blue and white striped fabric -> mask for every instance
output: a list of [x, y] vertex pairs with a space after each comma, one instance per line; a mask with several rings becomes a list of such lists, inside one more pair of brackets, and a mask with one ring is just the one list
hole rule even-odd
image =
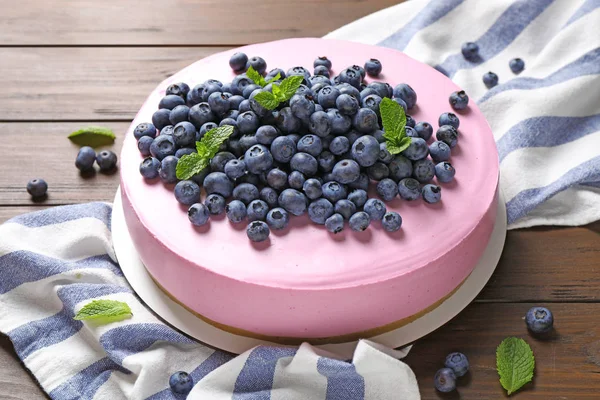
[[[202, 345], [167, 326], [143, 305], [132, 291], [115, 260], [110, 231], [111, 206], [102, 202], [80, 205], [59, 207], [17, 217], [0, 226], [0, 331], [8, 335], [25, 365], [35, 376], [45, 391], [54, 399], [108, 399], [181, 399], [186, 396], [174, 395], [168, 387], [168, 378], [175, 371], [182, 370], [190, 372], [196, 384], [188, 399], [281, 400], [363, 400], [400, 399], [415, 400], [420, 398], [415, 376], [407, 365], [399, 361], [407, 352], [390, 350], [366, 341], [360, 343], [350, 363], [317, 353], [309, 344], [298, 348], [258, 347], [237, 357]], [[73, 316], [85, 304], [94, 299], [110, 299], [124, 301], [130, 305], [133, 315], [132, 319], [101, 326], [73, 320]]]
[[[438, 69], [467, 91], [471, 99], [476, 101], [489, 122], [496, 138], [501, 164], [501, 185], [506, 201], [509, 229], [539, 225], [581, 225], [600, 219], [600, 0], [412, 0], [368, 16], [325, 36], [394, 48]], [[460, 52], [461, 44], [470, 41], [478, 43], [482, 61], [469, 63]], [[488, 70], [499, 74], [500, 85], [488, 91], [481, 78]], [[519, 76], [511, 72], [507, 63], [515, 57], [522, 58], [527, 66]]]

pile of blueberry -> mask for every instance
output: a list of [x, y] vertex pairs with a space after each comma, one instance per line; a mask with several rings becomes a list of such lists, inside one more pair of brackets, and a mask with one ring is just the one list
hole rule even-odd
[[[454, 113], [445, 112], [439, 118], [435, 141], [429, 141], [435, 131], [431, 123], [417, 122], [407, 114], [405, 132], [412, 142], [401, 154], [392, 155], [387, 149], [379, 108], [382, 98], [390, 98], [407, 111], [417, 103], [417, 94], [408, 84], [402, 83], [393, 88], [387, 83], [375, 81], [365, 82], [365, 76], [378, 77], [383, 67], [377, 59], [368, 60], [363, 67], [355, 65], [344, 69], [336, 77], [331, 74], [332, 62], [321, 56], [314, 61], [314, 73], [299, 65], [286, 71], [274, 69], [267, 73], [267, 63], [260, 57], [249, 57], [237, 52], [230, 58], [230, 67], [239, 74], [230, 82], [224, 83], [212, 79], [191, 88], [185, 83], [176, 83], [169, 86], [150, 122], [140, 123], [134, 131], [140, 153], [145, 157], [140, 166], [140, 174], [147, 180], [159, 179], [168, 184], [175, 184], [174, 193], [178, 202], [189, 206], [189, 219], [196, 226], [206, 225], [210, 216], [225, 213], [233, 224], [248, 220], [247, 234], [251, 241], [259, 242], [268, 239], [271, 229], [285, 229], [291, 216], [307, 214], [310, 219], [333, 233], [343, 231], [346, 220], [353, 231], [363, 231], [373, 222], [381, 223], [387, 232], [400, 230], [402, 219], [397, 212], [387, 211], [385, 203], [399, 196], [408, 202], [422, 198], [428, 203], [435, 203], [441, 200], [441, 187], [432, 182], [445, 183], [453, 180], [455, 170], [448, 160], [458, 140], [459, 119]], [[234, 126], [234, 132], [202, 172], [184, 181], [177, 178], [177, 164], [182, 157], [195, 152], [196, 143], [208, 132], [219, 126]], [[302, 76], [302, 83], [290, 99], [269, 110], [255, 99], [258, 93], [273, 90], [285, 77]], [[449, 103], [455, 110], [467, 108], [468, 96], [462, 91], [450, 94]], [[264, 87], [250, 78], [249, 66], [264, 77]], [[368, 188], [372, 181], [380, 198], [368, 198]], [[201, 186], [208, 196], [201, 203]]]
[[[467, 42], [462, 45], [461, 50], [464, 58], [468, 60], [474, 62], [479, 62], [482, 58], [479, 52], [479, 47], [476, 43], [472, 42]], [[490, 89], [496, 86], [499, 82], [499, 78], [497, 74], [493, 72], [489, 71], [483, 75], [482, 79], [485, 86]], [[514, 74], [520, 74], [525, 68], [525, 62], [520, 58], [514, 58], [509, 61], [509, 67]]]
[[463, 354], [459, 352], [455, 352], [448, 355], [445, 360], [445, 367], [437, 371], [434, 378], [434, 384], [437, 390], [445, 393], [453, 391], [456, 389], [456, 379], [465, 375], [469, 369], [469, 362], [467, 357]]

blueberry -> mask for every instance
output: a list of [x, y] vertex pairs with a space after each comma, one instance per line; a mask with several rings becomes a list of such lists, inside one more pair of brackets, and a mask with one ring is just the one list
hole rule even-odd
[[174, 156], [167, 156], [162, 160], [159, 172], [159, 176], [164, 183], [172, 184], [178, 181], [176, 174], [176, 169], [178, 162], [178, 158]]
[[171, 124], [175, 125], [180, 122], [189, 120], [188, 119], [189, 111], [189, 107], [185, 105], [177, 105], [171, 112], [169, 116], [169, 121], [170, 119]]
[[360, 90], [359, 90], [355, 87], [347, 83], [342, 83], [335, 86], [339, 91], [340, 95], [345, 94], [351, 95], [353, 97], [360, 103], [361, 98], [360, 95]]
[[314, 113], [315, 109], [315, 104], [312, 96], [308, 94], [302, 95], [294, 95], [290, 101], [290, 108], [293, 115], [297, 118], [301, 120], [306, 120]]
[[552, 312], [548, 308], [536, 306], [529, 309], [526, 315], [525, 321], [527, 326], [530, 331], [537, 334], [546, 333], [552, 330], [554, 320]]
[[324, 66], [320, 65], [321, 66], [316, 66], [314, 69], [314, 75], [320, 76], [324, 76], [328, 78], [330, 77], [330, 72], [328, 68]]
[[370, 110], [374, 111], [378, 116], [380, 112], [379, 107], [382, 100], [382, 99], [379, 95], [375, 94], [372, 94], [365, 97], [364, 98], [361, 103], [362, 107], [365, 108], [372, 109]]
[[[250, 100], [246, 99], [245, 99], [239, 104], [238, 109], [239, 113], [242, 113], [248, 111], [252, 111], [252, 106], [251, 108]], [[237, 117], [236, 118], [237, 120]]]
[[245, 163], [247, 168], [250, 173], [257, 174], [268, 171], [272, 167], [273, 163], [273, 157], [270, 152], [264, 145], [256, 144], [248, 149], [245, 153], [244, 158]]
[[208, 103], [202, 102], [191, 107], [189, 113], [189, 121], [198, 129], [202, 127], [205, 123], [210, 122], [214, 122], [216, 118], [210, 107]]
[[371, 133], [379, 129], [378, 117], [376, 113], [372, 110], [368, 108], [360, 108], [354, 116], [352, 120], [352, 126], [358, 131], [362, 133]]
[[278, 206], [278, 194], [276, 190], [270, 187], [265, 187], [260, 190], [259, 198], [265, 202], [270, 207], [268, 208], [273, 208]]
[[361, 77], [362, 78], [364, 79], [366, 75], [366, 72], [364, 68], [358, 65], [352, 65], [350, 68], [355, 71], [359, 73]]
[[[335, 135], [339, 135], [344, 134], [349, 131], [352, 125], [352, 119], [348, 116], [342, 114], [336, 109], [332, 108], [327, 111], [327, 113], [331, 121], [331, 133]], [[355, 118], [357, 114], [356, 113]]]
[[280, 68], [275, 68], [270, 71], [269, 71], [265, 77], [265, 78], [267, 81], [272, 79], [276, 77], [278, 73], [280, 75], [280, 79], [285, 79], [286, 77], [286, 73]]
[[227, 93], [232, 96], [234, 95], [231, 92], [231, 83], [229, 82], [225, 82], [227, 83], [223, 83], [221, 87], [222, 91], [222, 92]]
[[167, 95], [161, 99], [158, 106], [159, 109], [166, 109], [171, 110], [180, 105], [184, 105], [185, 101], [181, 96], [177, 95]]
[[340, 112], [345, 115], [352, 115], [356, 114], [360, 106], [358, 100], [354, 97], [348, 94], [340, 94], [336, 100], [336, 106]]
[[453, 109], [457, 110], [461, 110], [465, 109], [468, 105], [469, 98], [465, 91], [461, 90], [461, 91], [454, 92], [450, 95], [449, 100], [449, 102]]
[[332, 171], [334, 166], [336, 162], [335, 156], [331, 153], [327, 151], [324, 151], [319, 155], [318, 162], [320, 170], [327, 173]]
[[138, 141], [138, 151], [139, 149], [141, 155], [147, 158], [150, 154], [150, 146], [151, 146], [154, 139], [149, 136], [142, 136]]
[[417, 94], [408, 84], [402, 83], [396, 86], [393, 91], [393, 97], [402, 99], [405, 103], [408, 109], [412, 109], [416, 105], [417, 99]]
[[329, 114], [323, 111], [315, 111], [309, 118], [309, 122], [308, 127], [310, 132], [322, 138], [327, 136], [331, 132], [332, 126], [332, 122]]
[[393, 160], [394, 156], [387, 149], [387, 142], [383, 142], [379, 144], [380, 150], [378, 160], [384, 164], [388, 164]]
[[357, 139], [352, 146], [352, 157], [357, 161], [360, 166], [367, 167], [372, 165], [378, 160], [380, 147], [379, 144], [375, 138], [369, 135], [365, 135]]
[[375, 220], [380, 221], [383, 217], [387, 210], [385, 204], [380, 200], [371, 198], [366, 201], [364, 205], [364, 211], [369, 215], [371, 220]]
[[242, 95], [245, 87], [255, 83], [245, 74], [242, 74], [238, 75], [232, 80], [231, 85], [231, 93], [234, 95]]
[[257, 144], [258, 144], [258, 142], [255, 135], [254, 135], [248, 134], [250, 135], [245, 135], [241, 137], [238, 141], [238, 144], [241, 151], [245, 153], [245, 152], [253, 146]]
[[356, 161], [348, 159], [344, 159], [335, 164], [332, 172], [334, 179], [338, 182], [343, 184], [347, 184], [357, 180], [360, 174], [360, 166]]
[[271, 150], [272, 156], [276, 161], [280, 162], [285, 163], [289, 162], [296, 153], [296, 145], [292, 139], [288, 137], [284, 136], [279, 136], [273, 140], [270, 148]]
[[232, 160], [236, 158], [233, 154], [229, 152], [224, 151], [218, 153], [211, 159], [210, 164], [211, 172], [224, 172], [224, 168], [227, 163]]
[[325, 56], [319, 56], [318, 58], [314, 60], [313, 65], [316, 69], [317, 66], [324, 66], [328, 69], [331, 69], [332, 65], [331, 61]]
[[421, 138], [412, 138], [409, 147], [402, 152], [401, 154], [407, 158], [413, 161], [420, 160], [428, 156], [429, 149], [425, 140]]
[[166, 126], [170, 124], [170, 112], [172, 112], [168, 109], [165, 108], [155, 111], [152, 117], [152, 124], [159, 130]]
[[419, 134], [418, 133], [415, 129], [408, 126], [405, 126], [405, 132], [408, 137], [413, 138], [420, 138]]
[[307, 204], [306, 206], [307, 201], [305, 196], [302, 193], [295, 189], [284, 189], [279, 196], [279, 205], [292, 214], [297, 216], [301, 215], [306, 212]]
[[319, 92], [317, 98], [318, 103], [325, 109], [335, 108], [336, 104], [337, 97], [339, 97], [341, 93], [338, 89], [332, 86], [324, 86]]
[[321, 138], [315, 135], [309, 134], [301, 137], [297, 144], [297, 150], [300, 152], [304, 152], [316, 157], [322, 152], [323, 148]]
[[212, 172], [206, 176], [203, 184], [207, 194], [211, 194], [215, 193], [227, 198], [231, 196], [233, 191], [233, 182], [229, 179], [225, 173], [221, 172]]
[[452, 369], [456, 377], [462, 377], [468, 372], [469, 368], [469, 362], [467, 357], [463, 354], [459, 352], [455, 352], [448, 355], [445, 360], [445, 367]]
[[286, 107], [281, 109], [279, 113], [279, 117], [277, 121], [278, 128], [285, 133], [292, 133], [296, 132], [300, 129], [301, 125], [301, 120], [294, 116], [292, 112], [290, 107]]
[[185, 155], [187, 155], [198, 152], [193, 148], [181, 148], [177, 150], [174, 156], [177, 158], [180, 158], [184, 156]]
[[208, 100], [210, 96], [214, 93], [218, 93], [222, 92], [221, 86], [215, 83], [211, 83], [205, 82], [204, 87], [201, 94], [202, 98], [202, 102], [204, 102], [208, 103]]
[[376, 77], [380, 74], [382, 70], [382, 66], [380, 61], [372, 58], [365, 63], [364, 68], [367, 74], [371, 77]]
[[292, 134], [285, 135], [289, 138], [292, 139], [292, 140], [297, 147], [299, 141], [301, 137], [299, 134], [295, 133], [290, 133]]
[[524, 61], [520, 58], [516, 58], [511, 60], [510, 59], [509, 66], [510, 68], [513, 73], [518, 74], [524, 70], [525, 66], [525, 65]]
[[307, 153], [300, 152], [295, 154], [290, 161], [290, 168], [295, 171], [299, 171], [307, 176], [312, 176], [316, 174], [318, 169], [318, 162], [315, 157]]
[[46, 194], [48, 189], [48, 185], [44, 179], [31, 179], [27, 184], [26, 188], [28, 192], [32, 198], [43, 198]]
[[196, 203], [200, 200], [200, 189], [199, 185], [194, 182], [190, 180], [179, 181], [175, 186], [174, 193], [176, 198], [179, 203], [186, 205], [190, 205]]
[[249, 221], [264, 220], [269, 210], [268, 204], [262, 200], [257, 199], [250, 202], [247, 208], [247, 216]]
[[286, 187], [287, 183], [287, 179], [288, 177], [287, 173], [277, 168], [275, 168], [270, 170], [267, 174], [267, 181], [270, 186], [275, 189], [280, 190]]
[[171, 376], [169, 380], [169, 384], [171, 389], [174, 393], [183, 394], [188, 394], [191, 390], [193, 386], [193, 380], [186, 372], [180, 371], [175, 373]]
[[414, 162], [413, 165], [413, 177], [422, 183], [426, 183], [431, 181], [435, 175], [435, 164], [429, 159], [425, 158]]
[[223, 87], [223, 83], [221, 81], [214, 79], [209, 79], [203, 83], [205, 86], [212, 85], [216, 85], [220, 87], [218, 88], [222, 88]]
[[439, 162], [435, 167], [435, 175], [438, 181], [438, 182], [445, 183], [451, 182], [454, 179], [455, 171], [454, 167], [450, 163], [446, 162]]
[[445, 143], [441, 141], [434, 141], [429, 147], [430, 155], [433, 161], [438, 163], [449, 160], [451, 154], [451, 150], [449, 146]]
[[310, 77], [310, 72], [305, 68], [301, 66], [291, 67], [286, 73], [287, 78], [288, 77], [293, 76], [301, 76], [305, 77], [303, 82], [308, 81]]
[[335, 234], [340, 233], [344, 228], [344, 217], [337, 213], [329, 217], [325, 222], [325, 226], [328, 231]]
[[255, 135], [257, 143], [261, 144], [266, 146], [271, 145], [274, 139], [278, 137], [280, 133], [274, 126], [268, 125], [261, 125], [257, 130]]
[[363, 211], [359, 211], [352, 215], [349, 220], [349, 225], [352, 230], [358, 232], [366, 230], [370, 224], [370, 215]]
[[454, 148], [457, 144], [458, 140], [458, 131], [453, 126], [449, 125], [443, 125], [438, 128], [436, 135], [437, 141], [441, 141], [447, 144], [450, 148]]
[[461, 51], [464, 58], [470, 61], [477, 61], [479, 58], [479, 47], [476, 43], [472, 42], [465, 42], [461, 47]]
[[301, 84], [298, 88], [295, 93], [295, 95], [308, 95], [314, 99], [315, 98], [315, 94], [312, 90], [308, 85], [310, 85], [310, 80], [306, 80], [304, 81], [308, 84]]
[[413, 170], [413, 166], [411, 161], [407, 158], [401, 155], [396, 155], [393, 159], [388, 165], [390, 173], [389, 177], [395, 181], [399, 181], [404, 178], [412, 176]]
[[142, 137], [147, 136], [153, 139], [156, 135], [157, 131], [154, 125], [150, 123], [140, 123], [135, 127], [133, 132], [134, 136], [139, 141]]
[[213, 112], [219, 115], [222, 115], [230, 109], [230, 105], [229, 96], [223, 93], [219, 92], [213, 92], [208, 97], [207, 101], [212, 111]]
[[398, 186], [392, 179], [386, 178], [377, 183], [376, 190], [377, 193], [385, 202], [393, 200], [397, 196], [398, 192]]
[[350, 148], [350, 142], [347, 137], [343, 136], [336, 136], [331, 142], [329, 146], [329, 151], [335, 155], [340, 155], [346, 153]]
[[347, 186], [352, 189], [357, 189], [368, 190], [369, 184], [369, 178], [367, 174], [365, 173], [361, 173], [356, 181], [352, 182]]
[[308, 215], [311, 220], [312, 221], [317, 224], [324, 225], [326, 220], [334, 213], [334, 207], [330, 201], [324, 198], [320, 198], [311, 202], [308, 208]]
[[389, 89], [387, 84], [383, 82], [370, 82], [367, 86], [367, 88], [373, 89], [379, 97], [383, 98], [386, 97], [390, 97]]
[[417, 132], [418, 136], [426, 141], [428, 141], [431, 137], [433, 133], [433, 129], [432, 125], [426, 122], [420, 122], [415, 125], [415, 126], [414, 130]]
[[249, 204], [253, 201], [259, 198], [259, 192], [258, 188], [254, 185], [249, 183], [242, 183], [238, 185], [233, 189], [233, 198], [241, 201], [245, 204]]
[[370, 179], [376, 181], [381, 181], [381, 180], [389, 177], [389, 169], [387, 165], [379, 161], [367, 168], [367, 174]]
[[204, 203], [208, 210], [210, 214], [214, 215], [218, 215], [223, 213], [225, 209], [225, 199], [221, 195], [215, 194], [209, 194], [206, 198]]
[[[242, 92], [242, 96], [245, 98], [250, 100], [250, 98], [253, 92], [258, 89], [262, 89], [260, 85], [252, 84], [245, 86]], [[252, 102], [250, 101], [251, 106], [252, 106]]]
[[453, 370], [449, 368], [442, 368], [435, 373], [434, 380], [434, 384], [436, 389], [441, 392], [446, 393], [454, 391], [456, 388], [456, 376]]
[[239, 223], [245, 218], [247, 214], [247, 210], [246, 206], [242, 201], [238, 200], [233, 200], [225, 207], [225, 211], [228, 218], [232, 223]]
[[141, 175], [146, 179], [156, 179], [159, 175], [159, 171], [161, 166], [161, 162], [157, 159], [153, 157], [146, 157], [140, 164], [139, 170]]
[[458, 129], [460, 124], [460, 121], [458, 117], [453, 113], [449, 112], [444, 112], [446, 113], [441, 114], [438, 120], [438, 124], [440, 127], [444, 125], [448, 125], [452, 126], [456, 129]]
[[[362, 76], [361, 71], [357, 71], [351, 67], [343, 70], [339, 75], [339, 81], [344, 83], [348, 83], [358, 89], [362, 81]], [[363, 69], [360, 66], [359, 68]]]
[[266, 71], [267, 67], [267, 63], [266, 62], [263, 58], [256, 56], [249, 58], [246, 64], [246, 69], [248, 69], [251, 65], [255, 71], [256, 70], [259, 74], [264, 75]]
[[335, 204], [335, 213], [340, 214], [345, 220], [349, 220], [350, 217], [357, 211], [357, 207], [353, 201], [346, 199], [340, 199]]
[[412, 201], [419, 199], [421, 196], [421, 190], [419, 182], [415, 179], [411, 178], [404, 178], [399, 182], [398, 187], [398, 194], [403, 200]]
[[360, 95], [361, 105], [362, 103], [362, 102], [367, 96], [372, 95], [376, 95], [381, 98], [378, 94], [378, 93], [375, 89], [367, 87], [361, 91], [360, 90]]
[[270, 232], [268, 225], [265, 222], [258, 220], [251, 222], [248, 224], [246, 232], [249, 239], [254, 242], [261, 242], [267, 240], [269, 236]]
[[198, 141], [208, 132], [213, 129], [219, 127], [217, 126], [220, 126], [213, 122], [207, 122], [201, 126], [199, 130], [199, 136], [197, 136], [197, 141]]
[[[246, 100], [243, 96], [237, 95], [232, 95], [232, 96], [228, 98], [229, 106], [229, 111], [239, 110], [239, 108], [242, 102]], [[250, 109], [246, 110], [247, 111]]]
[[175, 83], [168, 86], [166, 90], [166, 95], [176, 95], [180, 96], [185, 99], [187, 95], [190, 90], [190, 88], [186, 83], [180, 82], [179, 83]]
[[366, 190], [360, 189], [354, 189], [348, 196], [348, 200], [352, 201], [355, 205], [358, 209], [359, 208], [363, 207], [367, 200], [368, 199]]
[[414, 121], [413, 117], [407, 114], [406, 117], [406, 126], [413, 128], [416, 126], [415, 119]]
[[237, 72], [244, 70], [245, 70], [246, 66], [247, 61], [248, 63], [248, 58], [246, 54], [241, 52], [235, 52], [231, 57], [229, 61], [229, 66], [230, 64], [231, 69]]
[[83, 172], [92, 170], [94, 163], [96, 160], [96, 153], [92, 147], [88, 146], [84, 146], [80, 148], [75, 161], [75, 165], [79, 170]]
[[267, 224], [274, 230], [280, 230], [284, 229], [288, 226], [290, 217], [287, 211], [282, 208], [278, 207], [272, 209], [267, 213], [266, 220]]
[[260, 123], [258, 116], [252, 111], [247, 111], [238, 115], [236, 122], [237, 122], [237, 126], [241, 134], [254, 134], [259, 127]]
[[195, 143], [196, 139], [196, 129], [194, 125], [188, 121], [184, 121], [177, 124], [174, 128], [173, 135], [173, 139], [177, 147], [187, 147], [191, 146]]
[[202, 93], [204, 89], [204, 84], [201, 84], [197, 85], [189, 91], [186, 97], [186, 102], [189, 107], [191, 107], [201, 102], [202, 102]]
[[347, 194], [346, 188], [341, 184], [335, 181], [329, 181], [322, 185], [322, 193], [323, 197], [329, 200], [330, 202], [335, 203], [341, 199], [346, 198]]
[[293, 171], [289, 174], [288, 179], [288, 183], [290, 187], [301, 191], [306, 180], [305, 176], [300, 172], [298, 171]]
[[490, 89], [498, 84], [499, 80], [498, 75], [490, 71], [483, 75], [483, 82], [488, 89]]
[[439, 202], [441, 198], [441, 189], [439, 186], [431, 184], [426, 184], [422, 189], [422, 194], [424, 201], [431, 204]]
[[232, 159], [227, 161], [224, 167], [224, 172], [229, 178], [234, 180], [242, 176], [246, 173], [246, 166], [244, 160]]
[[168, 135], [172, 136], [173, 135], [174, 127], [173, 125], [166, 125], [168, 126], [164, 126], [159, 132], [159, 135]]

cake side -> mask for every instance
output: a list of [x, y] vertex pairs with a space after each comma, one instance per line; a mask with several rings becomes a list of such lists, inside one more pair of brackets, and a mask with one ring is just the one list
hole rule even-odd
[[[475, 104], [461, 118], [460, 143], [452, 155], [452, 162], [458, 172], [456, 181], [444, 187], [443, 202], [431, 206], [409, 203], [398, 199], [386, 204], [388, 208], [399, 212], [404, 220], [403, 229], [391, 235], [374, 225], [367, 231], [357, 234], [349, 232], [331, 237], [322, 227], [307, 223], [306, 217], [293, 218], [292, 227], [281, 234], [272, 234], [270, 243], [255, 245], [248, 242], [243, 228], [218, 220], [200, 229], [193, 227], [169, 190], [160, 182], [147, 184], [137, 170], [141, 159], [131, 132], [137, 123], [149, 120], [169, 83], [183, 81], [193, 84], [212, 78], [230, 80], [233, 76], [226, 63], [233, 50], [204, 59], [181, 71], [160, 85], [140, 110], [125, 141], [121, 165], [123, 199], [128, 226], [141, 257], [153, 277], [174, 296], [195, 311], [217, 322], [254, 332], [275, 336], [326, 337], [375, 328], [417, 313], [444, 297], [468, 276], [484, 249], [492, 229], [497, 202], [498, 162], [492, 134]], [[447, 102], [447, 94], [458, 89], [451, 81], [434, 70], [396, 51], [353, 43], [318, 39], [292, 39], [242, 48], [244, 52], [263, 56], [271, 66], [287, 68], [299, 65], [310, 66], [316, 56], [325, 54], [334, 62], [333, 70], [373, 57], [380, 59], [385, 66], [381, 79], [394, 84], [407, 81], [419, 94], [418, 106], [410, 112], [416, 120], [434, 123], [442, 112], [451, 111]]]

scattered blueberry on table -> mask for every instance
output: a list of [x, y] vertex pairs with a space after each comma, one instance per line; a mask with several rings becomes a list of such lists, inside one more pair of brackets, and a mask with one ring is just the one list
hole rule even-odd
[[169, 383], [170, 387], [173, 392], [179, 394], [183, 394], [187, 395], [193, 387], [193, 380], [189, 374], [183, 371], [179, 371], [170, 376]]
[[33, 198], [41, 198], [45, 196], [48, 190], [48, 186], [45, 180], [37, 178], [29, 181], [26, 187], [27, 191], [31, 196]]
[[[440, 115], [437, 130], [427, 121], [416, 121], [405, 112], [414, 108], [417, 102], [417, 93], [408, 83], [393, 86], [369, 79], [381, 75], [382, 63], [375, 59], [341, 69], [338, 75], [332, 74], [332, 62], [325, 56], [316, 57], [313, 64], [314, 74], [302, 66], [267, 71], [267, 63], [263, 58], [238, 52], [231, 55], [229, 65], [237, 75], [230, 83], [210, 79], [192, 87], [182, 82], [170, 84], [150, 121], [138, 124], [133, 131], [141, 155], [140, 174], [148, 181], [159, 179], [166, 184], [175, 184], [173, 191], [178, 202], [189, 207], [188, 216], [192, 225], [201, 226], [209, 222], [211, 215], [225, 214], [232, 225], [246, 221], [249, 241], [258, 242], [268, 240], [271, 231], [288, 228], [293, 217], [307, 214], [309, 220], [333, 234], [343, 232], [346, 222], [353, 231], [364, 231], [372, 224], [377, 224], [390, 233], [401, 229], [403, 219], [399, 213], [387, 209], [385, 203], [399, 198], [408, 202], [422, 198], [427, 204], [441, 201], [441, 185], [454, 179], [455, 170], [449, 162], [452, 150], [458, 143], [459, 116], [449, 111]], [[91, 149], [82, 148], [77, 160], [78, 169], [87, 170], [96, 162], [102, 171], [115, 167], [116, 156], [108, 151], [97, 154]], [[468, 97], [463, 90], [450, 94], [450, 105], [457, 110], [468, 108]], [[463, 46], [465, 57], [474, 57], [479, 52], [476, 43]], [[375, 198], [368, 195], [369, 187], [374, 188]]]
[[457, 352], [449, 354], [446, 358], [445, 363], [445, 367], [452, 369], [457, 377], [462, 377], [468, 372], [469, 368], [469, 362], [467, 357], [463, 353]]
[[453, 370], [449, 368], [442, 368], [435, 373], [434, 380], [434, 384], [436, 389], [441, 392], [446, 393], [453, 392], [456, 388], [456, 376]]
[[552, 312], [548, 308], [536, 306], [529, 309], [527, 313], [525, 318], [526, 324], [528, 328], [532, 333], [539, 334], [546, 333], [553, 329], [554, 318]]

